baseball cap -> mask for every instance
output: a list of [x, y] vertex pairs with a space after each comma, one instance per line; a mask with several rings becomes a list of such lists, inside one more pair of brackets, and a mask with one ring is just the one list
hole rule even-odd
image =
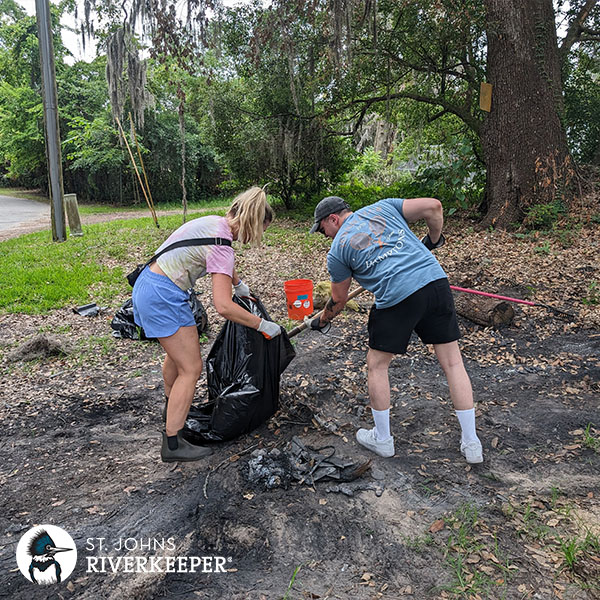
[[315, 233], [319, 228], [321, 220], [333, 214], [345, 209], [350, 209], [349, 204], [340, 197], [334, 196], [329, 196], [320, 201], [315, 208], [314, 215], [314, 223], [309, 233]]

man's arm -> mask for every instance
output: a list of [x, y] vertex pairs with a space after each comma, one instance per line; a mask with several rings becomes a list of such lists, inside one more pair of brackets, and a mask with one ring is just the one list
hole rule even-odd
[[404, 218], [411, 223], [419, 220], [424, 219], [428, 227], [430, 239], [434, 245], [439, 241], [442, 233], [443, 223], [443, 208], [441, 202], [434, 198], [413, 198], [411, 199], [405, 199], [402, 206], [402, 213]]
[[339, 283], [332, 283], [332, 294], [325, 306], [323, 314], [320, 318], [320, 327], [323, 327], [332, 321], [344, 308], [348, 298], [348, 293], [352, 279], [351, 277]]

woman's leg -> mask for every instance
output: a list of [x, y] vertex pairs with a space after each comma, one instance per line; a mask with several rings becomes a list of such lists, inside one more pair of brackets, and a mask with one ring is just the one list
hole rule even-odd
[[[163, 374], [165, 378], [165, 392], [169, 398], [167, 411], [166, 428], [167, 436], [175, 436], [183, 427], [194, 396], [196, 384], [202, 372], [202, 361], [200, 350], [198, 334], [196, 326], [180, 327], [176, 333], [168, 337], [158, 339], [167, 354], [163, 368]], [[167, 387], [170, 383], [170, 388], [167, 393]], [[174, 379], [170, 379], [174, 375]]]
[[171, 390], [176, 378], [177, 378], [178, 372], [175, 362], [166, 354], [163, 364], [162, 371], [163, 378], [164, 384], [164, 389], [165, 397], [167, 398], [170, 396]]

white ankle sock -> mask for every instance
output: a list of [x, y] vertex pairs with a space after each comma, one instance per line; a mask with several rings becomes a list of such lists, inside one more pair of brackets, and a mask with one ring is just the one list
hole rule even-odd
[[464, 410], [455, 410], [455, 412], [462, 430], [461, 443], [466, 444], [473, 441], [479, 441], [476, 431], [475, 422], [475, 408]]
[[390, 425], [389, 408], [385, 410], [376, 410], [372, 409], [372, 412], [375, 425], [375, 438], [379, 441], [387, 441], [391, 437], [390, 430]]

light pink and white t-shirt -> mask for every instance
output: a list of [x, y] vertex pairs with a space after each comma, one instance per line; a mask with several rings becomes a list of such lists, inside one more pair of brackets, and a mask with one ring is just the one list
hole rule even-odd
[[[184, 291], [192, 287], [197, 279], [209, 273], [220, 273], [233, 277], [234, 267], [234, 249], [230, 246], [203, 245], [205, 246], [188, 246], [168, 251], [156, 260], [157, 264], [169, 278], [180, 288]], [[232, 232], [225, 217], [211, 215], [192, 220], [184, 224], [171, 234], [167, 240], [158, 248], [157, 253], [171, 244], [181, 240], [196, 238], [218, 237], [232, 240]]]

